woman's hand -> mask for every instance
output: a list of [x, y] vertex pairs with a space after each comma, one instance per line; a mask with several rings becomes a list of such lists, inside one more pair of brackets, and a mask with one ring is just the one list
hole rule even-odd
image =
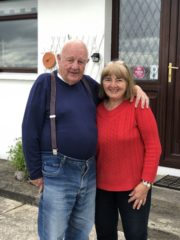
[[[135, 85], [134, 88], [134, 93], [136, 97], [135, 106], [136, 108], [141, 100], [141, 107], [144, 108], [146, 106], [147, 109], [149, 106], [149, 98], [146, 93], [142, 90], [142, 88], [137, 85]], [[131, 101], [133, 101], [133, 98], [131, 98]]]
[[135, 209], [139, 210], [142, 205], [145, 205], [148, 192], [150, 188], [146, 186], [141, 182], [142, 183], [139, 183], [129, 195], [130, 197], [128, 201], [129, 203], [134, 202], [133, 205], [133, 209]]

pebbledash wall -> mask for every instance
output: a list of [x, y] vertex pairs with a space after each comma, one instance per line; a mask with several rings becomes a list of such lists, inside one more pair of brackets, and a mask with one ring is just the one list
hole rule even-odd
[[[21, 137], [21, 124], [26, 103], [30, 89], [38, 74], [43, 73], [43, 72], [49, 72], [56, 68], [56, 66], [53, 69], [48, 70], [43, 66], [42, 59], [45, 52], [52, 51], [54, 54], [58, 54], [66, 40], [75, 38], [82, 39], [87, 44], [90, 60], [86, 68], [86, 73], [99, 81], [100, 73], [105, 63], [110, 60], [110, 52], [111, 52], [111, 12], [112, 12], [112, 0], [83, 0], [74, 1], [74, 0], [66, 0], [67, 1], [51, 0], [38, 0], [38, 74], [0, 73], [0, 159], [7, 159], [9, 146], [13, 144], [16, 138]], [[180, 170], [159, 167], [158, 172], [159, 174], [171, 174], [172, 175], [180, 176]], [[94, 63], [90, 56], [95, 52], [100, 53], [100, 63]]]

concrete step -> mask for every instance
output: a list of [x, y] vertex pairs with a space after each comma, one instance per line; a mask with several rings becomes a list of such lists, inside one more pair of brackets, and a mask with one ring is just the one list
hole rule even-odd
[[[175, 190], [166, 188], [158, 187], [153, 186], [152, 199], [152, 205], [150, 215], [149, 226], [150, 232], [149, 230], [149, 235], [151, 239], [174, 240], [179, 240], [180, 238], [180, 191]], [[156, 237], [158, 236], [159, 238]]]

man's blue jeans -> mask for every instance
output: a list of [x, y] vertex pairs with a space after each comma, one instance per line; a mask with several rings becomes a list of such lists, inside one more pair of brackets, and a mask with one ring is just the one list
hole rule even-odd
[[39, 205], [38, 229], [40, 240], [88, 240], [88, 236], [94, 223], [95, 202], [96, 184], [96, 173], [95, 158], [93, 157], [87, 160], [74, 159], [60, 154], [54, 156], [50, 153], [43, 153], [42, 156], [44, 183], [44, 188]]

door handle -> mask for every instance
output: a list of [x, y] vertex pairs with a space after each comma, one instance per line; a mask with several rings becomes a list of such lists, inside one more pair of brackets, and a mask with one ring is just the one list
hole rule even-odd
[[175, 70], [179, 69], [179, 67], [173, 66], [172, 65], [171, 61], [170, 63], [169, 61], [168, 70], [168, 82], [171, 83], [172, 79], [172, 69], [176, 69]]

